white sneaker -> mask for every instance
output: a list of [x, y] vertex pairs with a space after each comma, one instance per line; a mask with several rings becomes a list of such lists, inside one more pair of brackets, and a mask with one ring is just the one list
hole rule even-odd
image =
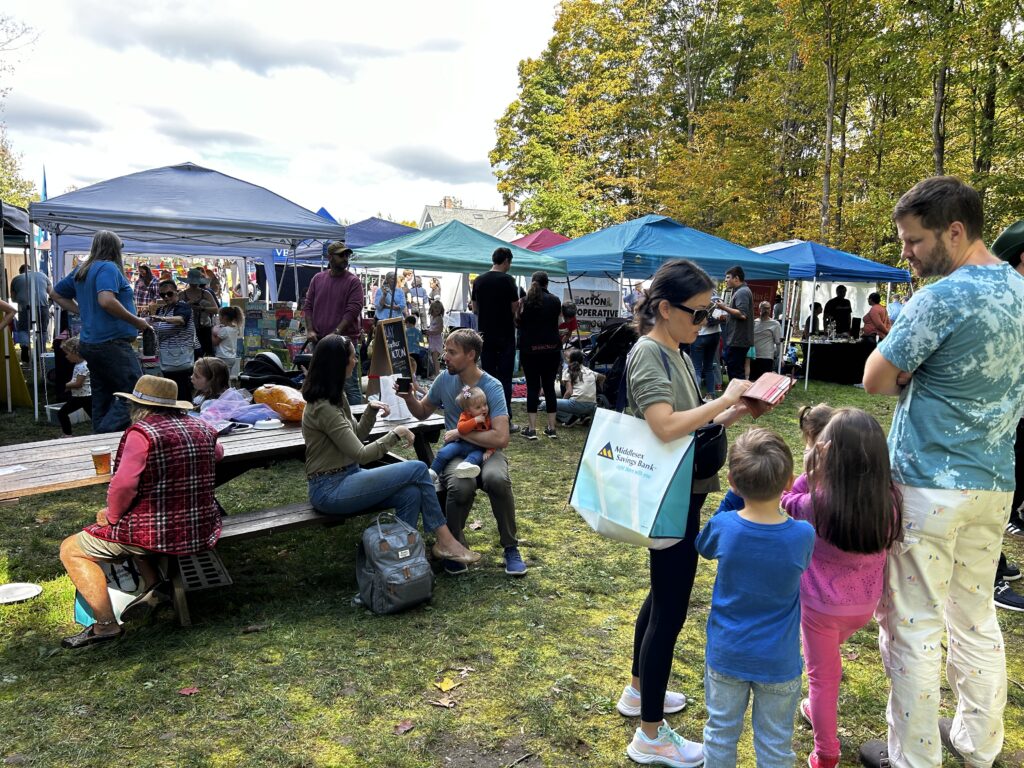
[[658, 739], [652, 743], [648, 741], [639, 728], [635, 732], [634, 736], [626, 751], [630, 759], [640, 764], [669, 766], [673, 768], [696, 768], [704, 763], [703, 747], [701, 743], [689, 741], [678, 734], [663, 722], [658, 731]]
[[481, 469], [478, 465], [465, 461], [463, 461], [458, 464], [453, 473], [456, 478], [475, 478], [480, 474]]
[[[627, 685], [624, 689], [616, 706], [619, 713], [626, 717], [636, 717], [641, 715], [641, 699], [639, 694], [635, 692], [631, 685]], [[663, 707], [663, 713], [668, 714], [676, 713], [684, 709], [687, 703], [686, 697], [681, 693], [666, 691]]]
[[440, 493], [442, 489], [439, 475], [431, 468], [427, 468], [431, 479], [437, 492]]

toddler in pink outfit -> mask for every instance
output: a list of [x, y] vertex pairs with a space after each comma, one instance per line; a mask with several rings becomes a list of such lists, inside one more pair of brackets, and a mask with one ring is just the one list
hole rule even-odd
[[812, 523], [817, 535], [810, 565], [801, 578], [801, 631], [809, 685], [809, 698], [800, 703], [800, 714], [813, 726], [814, 750], [809, 759], [810, 768], [834, 768], [840, 760], [840, 746], [837, 734], [837, 709], [839, 685], [842, 673], [841, 645], [871, 619], [882, 592], [887, 549], [901, 537], [900, 499], [892, 482], [885, 434], [875, 419], [861, 409], [845, 408], [833, 411], [828, 405], [820, 405], [800, 411], [800, 423], [806, 446], [805, 471], [782, 496], [781, 505], [791, 517]]

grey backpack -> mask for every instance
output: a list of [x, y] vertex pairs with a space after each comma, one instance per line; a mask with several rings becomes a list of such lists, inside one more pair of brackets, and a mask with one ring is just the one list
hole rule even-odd
[[358, 601], [377, 614], [392, 614], [431, 600], [434, 576], [425, 555], [425, 546], [417, 530], [396, 517], [390, 511], [379, 515], [371, 526], [365, 530], [357, 547], [357, 564]]

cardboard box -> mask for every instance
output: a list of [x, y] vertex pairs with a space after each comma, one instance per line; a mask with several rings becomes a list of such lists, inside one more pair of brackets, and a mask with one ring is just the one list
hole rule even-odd
[[[58, 412], [63, 404], [54, 404], [45, 406], [48, 422], [55, 426], [59, 426]], [[84, 423], [90, 420], [88, 414], [82, 409], [78, 410], [69, 416], [69, 420], [72, 425]]]

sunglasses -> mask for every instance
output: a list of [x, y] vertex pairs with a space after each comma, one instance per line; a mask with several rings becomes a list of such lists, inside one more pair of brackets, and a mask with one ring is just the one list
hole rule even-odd
[[173, 297], [177, 295], [176, 292], [160, 292], [159, 295], [160, 297], [165, 298]]
[[670, 302], [671, 306], [686, 312], [692, 316], [692, 322], [696, 325], [700, 325], [706, 322], [709, 318], [713, 308], [709, 306], [701, 309], [694, 309], [680, 303], [674, 303]]

